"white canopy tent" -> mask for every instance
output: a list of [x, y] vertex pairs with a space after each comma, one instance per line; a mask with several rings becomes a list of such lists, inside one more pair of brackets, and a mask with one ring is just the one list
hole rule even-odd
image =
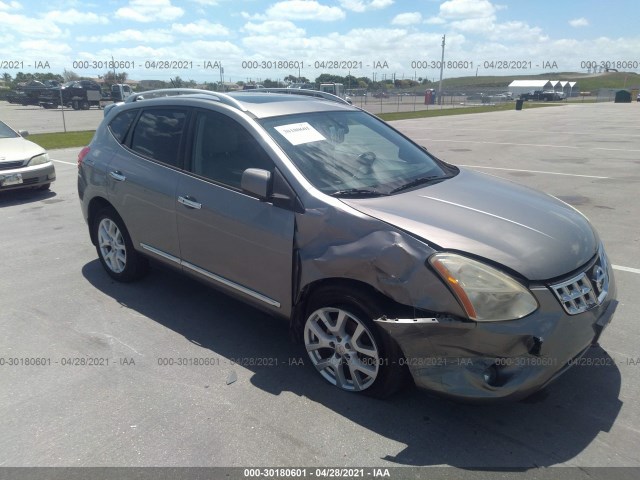
[[572, 81], [547, 80], [543, 79], [544, 80], [514, 80], [509, 84], [508, 88], [514, 97], [517, 97], [524, 93], [539, 90], [552, 90], [564, 93], [569, 98], [572, 94], [574, 88], [578, 82]]
[[551, 81], [547, 80], [515, 80], [510, 83], [508, 87], [509, 91], [515, 97], [517, 97], [524, 93], [537, 90], [544, 90], [553, 89], [553, 85]]

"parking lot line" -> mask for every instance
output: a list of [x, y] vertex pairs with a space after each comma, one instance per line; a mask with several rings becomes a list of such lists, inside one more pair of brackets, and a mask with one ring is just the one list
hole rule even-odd
[[53, 162], [61, 163], [63, 164], [72, 165], [76, 166], [78, 164], [75, 162], [70, 162], [59, 160], [52, 159]]
[[[548, 130], [527, 130], [525, 131], [521, 130], [500, 128], [500, 133], [521, 133], [529, 135], [536, 134], [541, 134], [545, 135], [549, 133]], [[496, 133], [496, 128], [462, 128], [456, 127], [456, 131], [485, 132], [489, 132]], [[562, 131], [562, 135], [578, 135], [593, 136], [595, 132], [591, 131]], [[640, 137], [640, 134], [626, 133], [615, 133], [607, 132], [606, 137], [617, 136], [626, 138], [633, 137]], [[445, 127], [429, 126], [429, 130], [439, 130], [450, 131], [452, 127]], [[601, 133], [600, 129], [597, 133]]]
[[640, 269], [622, 266], [612, 264], [612, 268], [615, 270], [618, 270], [632, 273], [639, 274], [640, 274]]
[[472, 168], [486, 169], [499, 170], [532, 173], [567, 176], [600, 179], [609, 179], [610, 177], [588, 175], [574, 174], [565, 173], [557, 172], [541, 171], [533, 170], [517, 169], [496, 167], [483, 166], [473, 165], [463, 165], [461, 164], [457, 166]]
[[552, 144], [536, 144], [526, 143], [504, 142], [476, 141], [468, 140], [440, 139], [422, 138], [414, 139], [414, 140], [420, 142], [437, 142], [460, 143], [487, 144], [488, 145], [516, 146], [531, 147], [554, 148], [571, 149], [607, 151], [640, 152], [640, 149], [625, 149], [601, 147], [592, 147], [576, 146]]

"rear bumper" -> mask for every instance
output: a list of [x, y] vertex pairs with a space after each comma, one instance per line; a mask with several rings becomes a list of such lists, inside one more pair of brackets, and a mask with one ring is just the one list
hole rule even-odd
[[525, 397], [544, 387], [576, 363], [592, 345], [597, 343], [604, 328], [610, 323], [617, 306], [615, 281], [610, 270], [610, 282], [608, 295], [601, 305], [577, 315], [568, 315], [548, 288], [532, 289], [541, 307], [536, 312], [522, 319], [502, 322], [472, 322], [450, 317], [398, 320], [379, 319], [375, 322], [398, 342], [404, 353], [406, 363], [417, 386], [459, 400], [479, 402], [501, 399], [517, 400]]

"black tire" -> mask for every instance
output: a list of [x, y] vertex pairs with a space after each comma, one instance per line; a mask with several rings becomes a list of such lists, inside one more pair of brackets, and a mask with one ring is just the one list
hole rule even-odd
[[80, 102], [80, 109], [85, 110], [89, 110], [90, 108], [90, 104], [88, 101], [84, 100]]
[[98, 212], [92, 223], [93, 235], [96, 241], [96, 248], [101, 264], [109, 275], [115, 280], [121, 282], [131, 282], [142, 278], [148, 271], [148, 260], [134, 249], [131, 239], [122, 219], [113, 208], [108, 207]]
[[[307, 304], [303, 328], [303, 342], [313, 366], [326, 381], [343, 390], [362, 394], [377, 398], [386, 398], [401, 388], [408, 380], [408, 371], [401, 361], [403, 355], [398, 345], [389, 335], [374, 324], [373, 319], [378, 318], [383, 314], [376, 298], [363, 290], [352, 288], [347, 290], [336, 287], [326, 287], [315, 292]], [[313, 330], [314, 324], [319, 318], [318, 313], [339, 316], [337, 311], [346, 312], [350, 318], [346, 321], [352, 323], [351, 331], [346, 338], [334, 337], [334, 344], [333, 348], [308, 347], [314, 344], [314, 338], [319, 341]], [[378, 366], [373, 380], [373, 375], [362, 375], [356, 370], [355, 375], [360, 379], [355, 382], [350, 366], [351, 356], [359, 356], [354, 360], [362, 365]], [[340, 363], [341, 374], [348, 380], [343, 387], [339, 385], [338, 374], [333, 366], [321, 370], [316, 366], [319, 361], [331, 360]], [[361, 337], [365, 343], [360, 346], [377, 352], [377, 359], [373, 356], [362, 356], [356, 349], [355, 344]], [[353, 329], [359, 321], [365, 329], [356, 339]], [[361, 383], [365, 388], [361, 389], [355, 385]], [[325, 330], [326, 334], [332, 336], [332, 333]], [[342, 344], [335, 344], [338, 340]]]
[[72, 102], [72, 106], [73, 110], [79, 110], [79, 102], [77, 100], [73, 100]]

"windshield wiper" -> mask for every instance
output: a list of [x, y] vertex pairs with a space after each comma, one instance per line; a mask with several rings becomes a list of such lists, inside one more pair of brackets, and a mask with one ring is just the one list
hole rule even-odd
[[369, 197], [382, 196], [387, 194], [374, 190], [370, 189], [364, 189], [352, 188], [350, 189], [339, 190], [330, 194], [330, 196], [339, 197]]
[[437, 180], [443, 180], [452, 177], [450, 176], [433, 175], [433, 176], [419, 177], [388, 192], [391, 194], [395, 193], [415, 187], [421, 185], [431, 183]]

